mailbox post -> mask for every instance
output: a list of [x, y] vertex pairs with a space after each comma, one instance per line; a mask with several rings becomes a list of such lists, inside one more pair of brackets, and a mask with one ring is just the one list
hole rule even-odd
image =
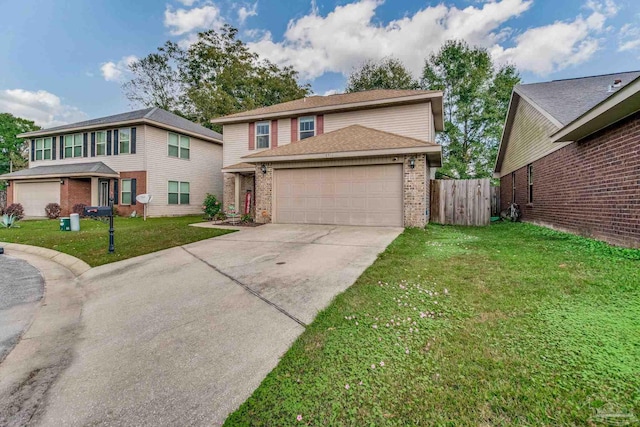
[[109, 197], [109, 206], [110, 210], [109, 223], [109, 250], [108, 248], [109, 253], [114, 253], [115, 249], [114, 244], [114, 220], [113, 209], [114, 199], [113, 197]]
[[113, 253], [115, 251], [114, 240], [114, 221], [113, 208], [114, 198], [109, 196], [109, 206], [88, 206], [84, 208], [84, 216], [99, 219], [108, 218], [109, 222], [109, 247], [108, 249], [109, 253]]

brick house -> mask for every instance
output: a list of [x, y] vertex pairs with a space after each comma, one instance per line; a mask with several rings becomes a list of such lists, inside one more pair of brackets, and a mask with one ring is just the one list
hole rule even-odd
[[640, 247], [640, 72], [621, 73], [516, 86], [513, 92], [495, 169], [496, 176], [501, 180], [501, 208], [506, 208], [512, 200], [521, 206], [523, 220], [603, 240], [621, 246]]
[[204, 198], [207, 192], [222, 197], [222, 135], [159, 108], [149, 108], [18, 135], [29, 140], [29, 168], [0, 176], [0, 180], [7, 180], [7, 203], [21, 203], [27, 217], [45, 217], [45, 205], [54, 202], [60, 204], [63, 217], [70, 214], [75, 204], [107, 206], [109, 196], [113, 195], [119, 215], [128, 215], [135, 211], [142, 214], [142, 206], [136, 202], [136, 195], [148, 193], [153, 196], [146, 213], [151, 216], [169, 216], [201, 213]]
[[428, 222], [429, 181], [441, 163], [441, 147], [435, 143], [435, 132], [443, 130], [442, 91], [385, 90], [372, 91], [324, 96], [314, 96], [218, 118], [211, 122], [224, 125], [224, 208], [254, 215], [257, 222], [399, 226], [423, 226]]

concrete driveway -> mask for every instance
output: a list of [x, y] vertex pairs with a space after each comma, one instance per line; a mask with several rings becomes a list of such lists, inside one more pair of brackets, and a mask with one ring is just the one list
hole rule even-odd
[[316, 314], [351, 284], [403, 230], [399, 228], [386, 228], [280, 225], [265, 225], [212, 239], [92, 269], [81, 277], [86, 299], [83, 309], [80, 337], [72, 362], [49, 391], [46, 404], [36, 420], [40, 425], [218, 425], [249, 396]]

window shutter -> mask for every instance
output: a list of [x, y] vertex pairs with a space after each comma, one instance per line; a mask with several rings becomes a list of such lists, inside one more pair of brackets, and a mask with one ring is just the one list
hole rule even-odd
[[324, 132], [324, 115], [317, 115], [316, 118], [316, 127], [317, 127], [316, 131], [316, 135], [322, 135]]
[[62, 159], [64, 158], [64, 135], [60, 135], [60, 139], [59, 152], [60, 155], [59, 158]]
[[31, 154], [30, 152], [31, 157], [31, 161], [35, 161], [35, 141], [33, 138], [31, 141]]
[[131, 205], [136, 205], [136, 193], [137, 179], [131, 179]]
[[107, 140], [106, 147], [106, 153], [107, 155], [111, 155], [112, 153], [112, 145], [111, 130], [107, 130], [109, 131], [106, 131], [106, 136]]
[[255, 148], [255, 123], [249, 123], [248, 140], [248, 149], [250, 150], [254, 150]]
[[118, 137], [119, 134], [118, 129], [114, 129], [113, 132], [113, 155], [118, 155], [119, 150]]
[[96, 155], [96, 134], [97, 133], [93, 132], [91, 134], [91, 157], [95, 157]]
[[56, 160], [56, 139], [58, 139], [54, 136], [53, 138], [52, 136], [52, 149], [51, 154], [52, 152], [52, 160]]
[[295, 142], [298, 141], [298, 119], [296, 118], [292, 118], [291, 121], [291, 142]]
[[136, 127], [132, 127], [131, 129], [130, 138], [130, 152], [131, 154], [135, 154], [136, 152]]
[[88, 157], [88, 133], [84, 133], [83, 136], [83, 157]]
[[120, 180], [116, 179], [114, 181], [114, 195], [113, 193], [114, 201], [114, 205], [117, 205], [119, 200], [119, 181]]
[[270, 147], [273, 148], [277, 148], [278, 144], [278, 121], [276, 120], [272, 120], [271, 123], [271, 136]]

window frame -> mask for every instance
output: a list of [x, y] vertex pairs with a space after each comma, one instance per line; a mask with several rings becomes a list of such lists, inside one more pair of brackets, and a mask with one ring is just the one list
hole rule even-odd
[[[34, 150], [35, 148], [34, 157], [34, 161], [52, 160], [53, 146], [53, 137], [44, 137], [42, 138], [35, 139], [35, 143]], [[49, 142], [49, 148], [46, 148], [46, 143]], [[38, 154], [39, 152], [42, 158], [38, 159]], [[39, 141], [41, 145], [39, 149], [38, 147]], [[47, 151], [48, 153], [48, 159], [47, 156]]]
[[[178, 181], [168, 180], [167, 193], [167, 205], [190, 205], [190, 181]], [[171, 184], [173, 183], [177, 184], [177, 191], [171, 191]], [[176, 202], [171, 202], [171, 195], [173, 194], [177, 196]], [[186, 183], [187, 188], [188, 187], [186, 192], [183, 192], [183, 188]], [[183, 203], [183, 199], [182, 195], [187, 197], [187, 201]]]
[[[84, 150], [83, 133], [76, 133], [74, 134], [66, 134], [62, 136], [63, 140], [64, 148], [63, 150], [64, 154], [64, 158], [71, 158], [84, 157]], [[67, 147], [67, 137], [71, 137], [71, 145]], [[67, 156], [67, 148], [71, 149], [72, 156]], [[76, 148], [80, 148], [80, 154], [76, 156]], [[79, 144], [76, 143], [77, 136], [79, 140]]]
[[[121, 179], [120, 182], [120, 205], [128, 206], [132, 204], [132, 179], [128, 178], [129, 179]], [[129, 183], [129, 190], [125, 192], [124, 185], [125, 181]], [[124, 197], [125, 193], [129, 195], [129, 202], [125, 204]]]
[[[131, 128], [119, 128], [115, 130], [118, 132], [118, 155], [125, 154], [131, 154]], [[120, 132], [125, 129], [128, 133], [128, 141], [127, 139], [128, 146], [128, 150], [126, 151], [122, 150], [123, 145], [123, 139], [122, 141]]]
[[528, 191], [528, 204], [532, 204], [534, 199], [533, 196], [533, 164], [529, 164], [528, 166], [527, 164], [527, 169]]
[[[107, 131], [103, 130], [104, 131], [96, 131], [96, 156], [106, 156], [107, 154]], [[99, 142], [99, 137], [100, 133], [104, 135], [104, 142], [102, 143]], [[104, 149], [103, 155], [99, 153], [99, 149], [101, 145], [105, 148]]]
[[[184, 160], [190, 160], [190, 141], [191, 137], [173, 132], [167, 132], [167, 153], [168, 157], [176, 158]], [[171, 144], [171, 135], [175, 135], [177, 139], [177, 145]], [[171, 155], [171, 147], [177, 148], [177, 155]], [[183, 156], [183, 150], [186, 150], [186, 157]], [[186, 141], [186, 147], [182, 146], [184, 141]]]
[[[270, 149], [271, 145], [271, 122], [267, 121], [255, 122], [255, 149]], [[259, 137], [266, 137], [267, 143], [267, 147], [259, 147]], [[259, 126], [267, 126], [267, 133], [258, 133]]]
[[[304, 139], [316, 136], [317, 127], [317, 123], [316, 116], [304, 116], [298, 118], [298, 140], [300, 141]], [[301, 128], [303, 122], [309, 122], [310, 120], [313, 124], [313, 131], [312, 129], [313, 134], [305, 137], [302, 136], [303, 132], [305, 133], [312, 132], [308, 130], [303, 131]]]

